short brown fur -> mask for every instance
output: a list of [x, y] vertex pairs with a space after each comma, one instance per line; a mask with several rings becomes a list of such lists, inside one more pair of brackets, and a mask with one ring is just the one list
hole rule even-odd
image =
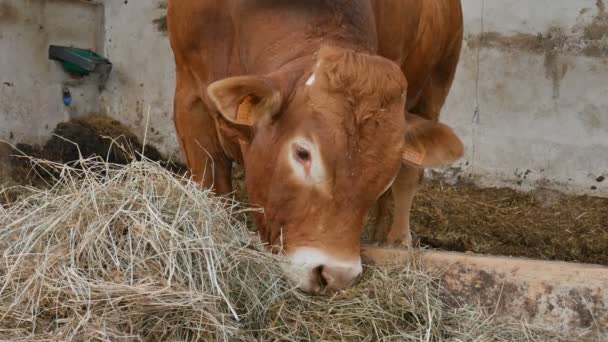
[[[340, 1], [318, 0], [302, 1], [256, 0], [251, 1], [169, 0], [168, 27], [176, 64], [175, 125], [192, 177], [221, 194], [230, 193], [231, 161], [244, 163], [247, 189], [252, 203], [265, 209], [257, 218], [261, 237], [271, 244], [282, 244], [287, 253], [301, 247], [315, 247], [343, 260], [359, 256], [359, 236], [368, 210], [396, 176], [392, 189], [398, 211], [391, 230], [377, 239], [409, 244], [409, 209], [422, 168], [407, 163], [405, 149], [421, 153], [421, 167], [447, 164], [462, 156], [463, 145], [450, 128], [436, 122], [453, 81], [462, 41], [462, 13], [459, 0], [369, 1]], [[289, 162], [290, 142], [295, 137], [305, 137], [320, 149], [325, 177], [322, 184], [304, 185], [295, 179]], [[250, 103], [254, 119], [238, 122], [237, 112], [246, 97], [257, 100]], [[306, 84], [313, 74], [314, 82]]]

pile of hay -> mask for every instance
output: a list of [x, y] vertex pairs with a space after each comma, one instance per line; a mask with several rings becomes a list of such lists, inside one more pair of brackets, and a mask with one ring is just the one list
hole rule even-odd
[[156, 163], [140, 161], [127, 165], [117, 165], [91, 159], [79, 161], [78, 168], [41, 161], [33, 161], [60, 175], [49, 189], [26, 188], [19, 200], [0, 207], [0, 340], [142, 340], [273, 341], [344, 340], [348, 341], [409, 340], [504, 341], [547, 340], [549, 336], [533, 331], [526, 326], [501, 323], [477, 307], [450, 308], [443, 304], [433, 278], [413, 268], [390, 268], [366, 267], [363, 277], [356, 288], [332, 295], [312, 297], [301, 293], [283, 276], [281, 258], [267, 253], [239, 220], [244, 213], [235, 203], [214, 197], [188, 180], [171, 173]]

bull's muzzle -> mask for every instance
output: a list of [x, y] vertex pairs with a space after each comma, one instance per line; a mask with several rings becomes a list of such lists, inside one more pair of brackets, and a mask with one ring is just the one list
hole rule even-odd
[[300, 284], [300, 289], [307, 293], [316, 294], [320, 293], [325, 290], [343, 290], [352, 286], [356, 281], [362, 271], [361, 260], [359, 255], [351, 260], [346, 260], [334, 257], [318, 249], [312, 248], [299, 248], [291, 255], [290, 276]]

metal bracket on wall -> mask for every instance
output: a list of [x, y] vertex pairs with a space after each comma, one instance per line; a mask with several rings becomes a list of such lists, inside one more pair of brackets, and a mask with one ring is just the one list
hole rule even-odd
[[100, 79], [101, 87], [103, 87], [112, 69], [112, 63], [106, 58], [97, 54], [90, 50], [82, 49], [71, 47], [52, 45], [49, 46], [49, 59], [57, 61], [61, 63], [65, 71], [83, 76], [89, 75], [89, 74], [94, 72], [100, 74]]

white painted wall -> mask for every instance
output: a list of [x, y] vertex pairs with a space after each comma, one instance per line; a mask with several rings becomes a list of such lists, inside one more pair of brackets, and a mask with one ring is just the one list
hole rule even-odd
[[[505, 185], [524, 190], [540, 186], [573, 192], [608, 196], [608, 180], [598, 182], [601, 176], [608, 177], [608, 32], [593, 41], [585, 38], [585, 28], [601, 16], [596, 0], [507, 0], [503, 1], [463, 0], [466, 41], [454, 86], [443, 113], [443, 120], [454, 127], [466, 143], [467, 153], [463, 161], [449, 170], [448, 174], [472, 179], [483, 185]], [[174, 73], [173, 59], [166, 34], [158, 31], [154, 21], [164, 14], [163, 1], [105, 0], [105, 53], [115, 65], [106, 90], [101, 94], [99, 107], [130, 126], [142, 137], [149, 116], [148, 140], [160, 147], [161, 151], [170, 154], [179, 153], [172, 120]], [[531, 36], [539, 34], [544, 36], [555, 27], [563, 31], [563, 41], [554, 49], [527, 49]], [[10, 123], [15, 131], [30, 132], [29, 122], [6, 117], [6, 96], [0, 102], [0, 123]], [[482, 31], [494, 34], [481, 45], [474, 43]], [[52, 102], [56, 99], [45, 98], [33, 105], [40, 112], [46, 110], [42, 102]], [[0, 125], [0, 138], [6, 137], [6, 130]], [[600, 47], [600, 52], [590, 53], [588, 49]], [[22, 98], [9, 105], [31, 100]], [[15, 3], [23, 0], [0, 0]]]
[[[80, 80], [71, 79], [57, 62], [48, 59], [48, 45], [70, 45], [87, 49], [99, 50], [103, 42], [103, 12], [100, 6], [72, 0], [0, 0], [0, 139], [18, 142], [40, 144], [47, 140], [50, 133], [57, 123], [79, 114], [98, 110], [98, 84], [95, 77], [90, 77]], [[69, 108], [64, 105], [62, 99], [62, 89], [64, 85], [68, 86], [73, 97], [73, 103]]]

